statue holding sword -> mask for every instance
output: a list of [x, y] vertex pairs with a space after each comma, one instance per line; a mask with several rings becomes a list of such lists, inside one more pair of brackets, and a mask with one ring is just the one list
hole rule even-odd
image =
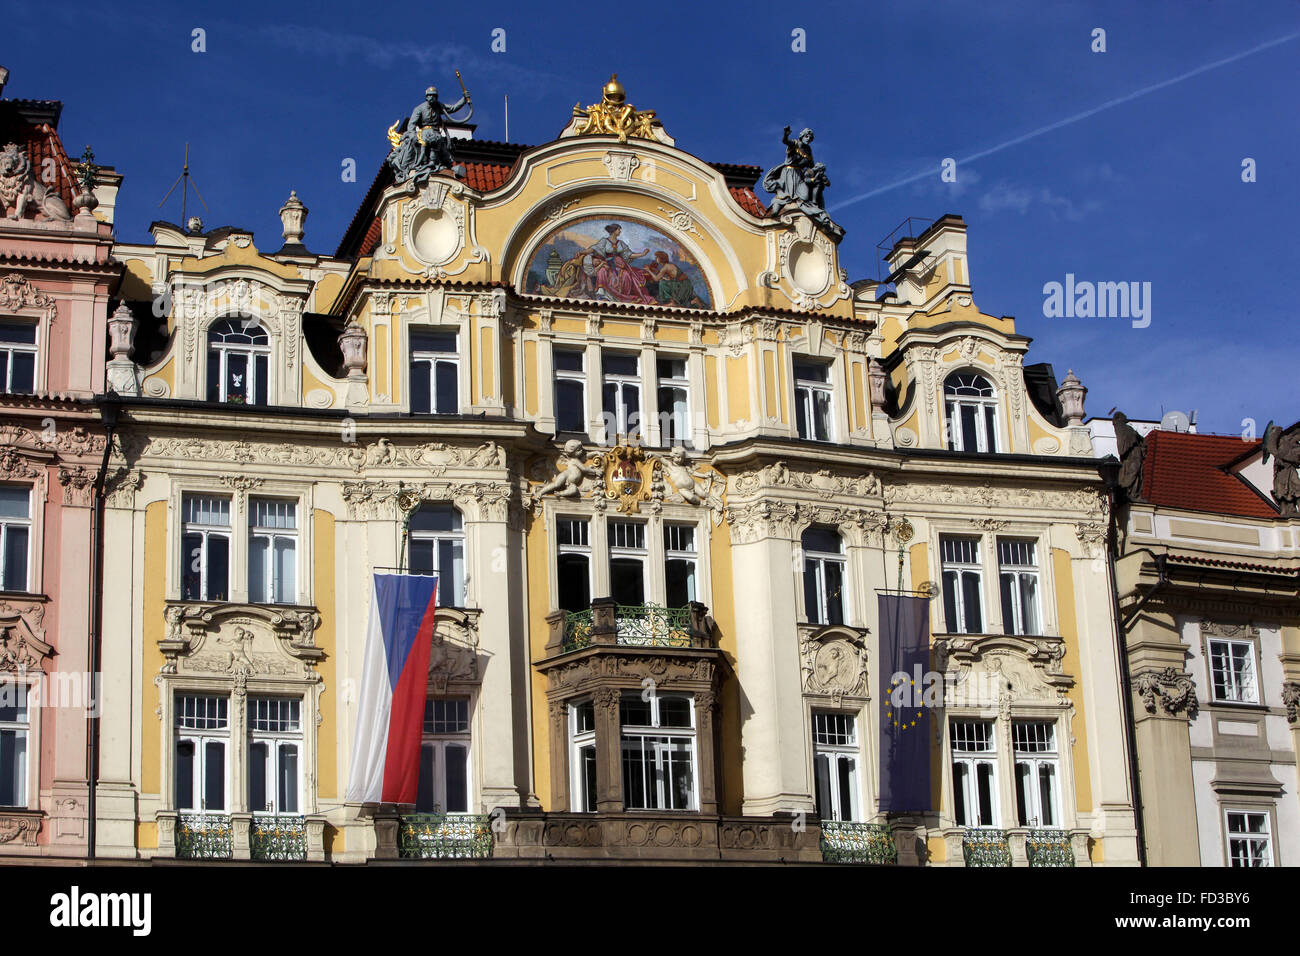
[[425, 91], [425, 101], [416, 106], [408, 119], [396, 121], [388, 130], [388, 137], [393, 147], [386, 161], [393, 167], [396, 181], [400, 183], [409, 180], [418, 185], [434, 173], [449, 169], [458, 177], [464, 177], [464, 167], [455, 163], [451, 150], [446, 124], [457, 112], [468, 107], [469, 112], [458, 121], [467, 121], [473, 114], [471, 98], [459, 74], [456, 70], [463, 96], [453, 104], [444, 104], [439, 99], [437, 87], [431, 86]]

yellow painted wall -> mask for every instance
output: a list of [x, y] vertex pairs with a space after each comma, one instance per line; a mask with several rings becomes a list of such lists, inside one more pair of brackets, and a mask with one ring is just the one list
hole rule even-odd
[[[549, 566], [547, 535], [543, 520], [535, 517], [529, 519], [526, 543], [528, 566], [531, 570], [528, 576], [528, 619], [530, 623], [529, 647], [532, 660], [543, 660], [546, 655], [545, 646], [548, 639], [548, 627], [545, 619], [550, 610], [549, 574], [545, 571]], [[534, 783], [541, 808], [550, 811], [566, 809], [553, 806], [550, 788], [550, 735], [545, 677], [535, 668], [530, 668], [530, 678], [532, 682], [534, 768]]]
[[[1064, 672], [1074, 676], [1075, 684], [1067, 693], [1074, 707], [1074, 715], [1069, 731], [1074, 740], [1072, 758], [1075, 783], [1076, 805], [1080, 812], [1090, 812], [1093, 806], [1092, 801], [1086, 715], [1082, 691], [1082, 666], [1079, 654], [1079, 640], [1074, 592], [1072, 563], [1068, 551], [1053, 548], [1052, 553], [1059, 626], [1065, 645], [1065, 655], [1061, 665]], [[1117, 741], [1115, 746], [1121, 746], [1122, 742]]]
[[718, 364], [716, 356], [708, 354], [705, 358], [706, 419], [709, 427], [715, 429], [720, 427], [720, 404], [719, 397]]
[[538, 387], [538, 377], [537, 342], [529, 340], [524, 343], [523, 367], [521, 374], [524, 385], [524, 400], [526, 413], [530, 416], [536, 416], [539, 410]]
[[339, 692], [336, 682], [338, 645], [335, 624], [335, 556], [335, 522], [333, 514], [316, 508], [313, 512], [313, 561], [315, 606], [321, 611], [321, 623], [316, 632], [316, 642], [326, 653], [316, 667], [325, 685], [319, 704], [321, 721], [317, 729], [318, 796], [323, 799], [334, 799], [339, 795], [338, 744], [339, 733], [337, 707]]
[[730, 423], [751, 418], [749, 397], [748, 362], [744, 356], [737, 358], [726, 357], [725, 363], [727, 382], [728, 408]]
[[719, 646], [734, 672], [720, 688], [721, 721], [720, 726], [720, 751], [717, 764], [722, 773], [722, 813], [742, 814], [743, 784], [740, 715], [741, 708], [739, 680], [733, 675], [737, 664], [737, 640], [735, 619], [733, 574], [729, 525], [712, 528], [710, 540], [710, 565], [713, 603], [710, 611], [719, 630]]
[[142, 672], [144, 676], [140, 711], [142, 715], [141, 794], [159, 795], [161, 791], [161, 725], [154, 713], [159, 704], [158, 689], [153, 682], [153, 676], [161, 672], [165, 660], [157, 642], [163, 635], [164, 622], [167, 542], [168, 501], [154, 501], [145, 507], [145, 532], [142, 623]]
[[480, 358], [477, 364], [481, 367], [482, 378], [480, 398], [485, 400], [494, 394], [495, 386], [493, 374], [494, 337], [492, 328], [483, 326], [480, 330]]

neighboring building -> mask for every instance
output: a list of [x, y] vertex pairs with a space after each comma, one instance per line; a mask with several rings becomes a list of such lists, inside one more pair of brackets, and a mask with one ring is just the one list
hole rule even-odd
[[[115, 246], [137, 363], [114, 374], [121, 438], [111, 459], [105, 523], [105, 707], [100, 765], [100, 854], [124, 857], [301, 857], [351, 862], [398, 856], [814, 861], [823, 859], [1133, 865], [1137, 858], [1111, 590], [1103, 551], [1109, 504], [1083, 417], [1083, 388], [1072, 376], [1058, 390], [1050, 367], [1022, 365], [1030, 340], [974, 304], [963, 220], [946, 215], [889, 252], [897, 290], [847, 279], [835, 225], [808, 201], [772, 214], [754, 193], [760, 167], [705, 163], [684, 151], [611, 80], [600, 104], [578, 111], [558, 139], [537, 147], [456, 139], [460, 180], [445, 172], [395, 183], [393, 166], [382, 167], [333, 256], [304, 248], [304, 206], [292, 195], [282, 210], [284, 246], [262, 253], [246, 229], [152, 224], [153, 242]], [[417, 813], [345, 802], [374, 570], [400, 568], [441, 574]], [[933, 812], [889, 819], [877, 812], [880, 721], [877, 591], [929, 591], [936, 660], [953, 687], [934, 723]], [[398, 153], [421, 148], [394, 130]]]
[[111, 202], [96, 215], [97, 171], [69, 160], [58, 134], [61, 102], [5, 99], [0, 100], [0, 743], [0, 844], [6, 854], [83, 857], [89, 837], [88, 718], [94, 695], [93, 671], [96, 487], [106, 442], [95, 397], [104, 391], [106, 327], [109, 296], [122, 268], [111, 260]]
[[1274, 498], [1275, 489], [1296, 489], [1294, 447], [1265, 461], [1266, 441], [1155, 429], [1134, 451], [1141, 459], [1142, 482], [1116, 516], [1119, 535], [1117, 578], [1132, 684], [1145, 841], [1151, 865], [1249, 866], [1300, 865], [1300, 802], [1296, 799], [1300, 693], [1300, 520], [1293, 505]]

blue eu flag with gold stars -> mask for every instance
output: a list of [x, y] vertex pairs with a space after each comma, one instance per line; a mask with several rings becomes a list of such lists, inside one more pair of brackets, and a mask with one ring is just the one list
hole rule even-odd
[[880, 811], [916, 812], [931, 810], [930, 765], [930, 721], [923, 697], [923, 676], [929, 668], [929, 598], [900, 594], [878, 594], [880, 643], [878, 656], [880, 732]]

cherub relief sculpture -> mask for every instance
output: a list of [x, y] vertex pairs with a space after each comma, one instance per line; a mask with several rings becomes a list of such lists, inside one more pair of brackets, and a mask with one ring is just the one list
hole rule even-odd
[[[676, 493], [688, 504], [703, 505], [710, 508], [717, 514], [721, 514], [723, 503], [712, 491], [715, 477], [714, 473], [691, 471], [684, 448], [678, 445], [666, 456], [660, 459], [660, 463], [669, 494]], [[702, 490], [697, 484], [697, 480], [702, 480], [707, 483]]]
[[599, 479], [602, 472], [586, 463], [582, 442], [577, 439], [570, 439], [565, 443], [563, 452], [557, 462], [561, 467], [559, 474], [552, 480], [541, 486], [536, 493], [537, 499], [553, 492], [557, 497], [570, 498], [580, 497], [582, 481], [586, 478]]

